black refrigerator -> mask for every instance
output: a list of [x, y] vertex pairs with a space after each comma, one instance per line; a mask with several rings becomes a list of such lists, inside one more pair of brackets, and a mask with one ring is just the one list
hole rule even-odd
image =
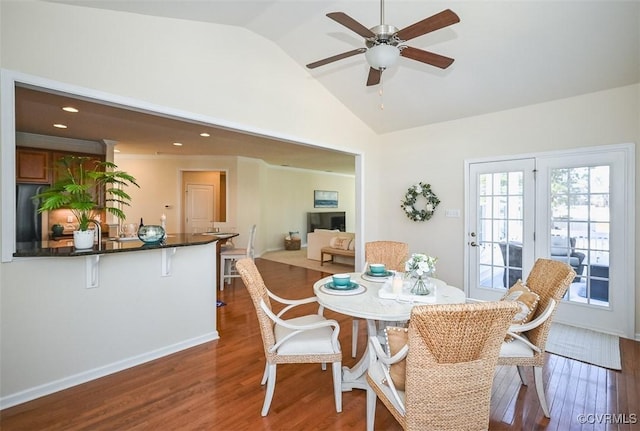
[[16, 242], [38, 242], [42, 240], [42, 215], [38, 213], [39, 201], [33, 197], [49, 186], [45, 184], [17, 184], [16, 197]]

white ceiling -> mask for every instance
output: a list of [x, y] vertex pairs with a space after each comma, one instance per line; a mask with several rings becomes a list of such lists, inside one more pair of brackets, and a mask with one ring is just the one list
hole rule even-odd
[[[116, 150], [124, 154], [171, 156], [241, 156], [260, 159], [272, 165], [348, 174], [355, 174], [355, 161], [353, 155], [250, 134], [224, 129], [216, 126], [142, 112], [126, 107], [114, 106], [97, 101], [40, 88], [20, 86], [16, 88], [16, 130], [20, 132], [100, 142], [105, 140], [116, 142]], [[62, 111], [65, 106], [74, 107], [80, 111], [71, 115]], [[53, 127], [54, 123], [64, 123], [68, 128], [60, 129]], [[200, 137], [201, 132], [208, 132], [210, 137]], [[181, 147], [173, 146], [174, 142], [183, 143]]]
[[[459, 14], [460, 23], [411, 40], [408, 45], [454, 58], [454, 64], [445, 70], [404, 58], [383, 74], [383, 94], [384, 110], [380, 109], [379, 87], [365, 87], [368, 70], [364, 56], [359, 55], [311, 70], [310, 74], [347, 107], [379, 134], [439, 122], [504, 110], [640, 82], [640, 2], [636, 1], [477, 1], [415, 1], [386, 0], [385, 5], [385, 23], [402, 28], [448, 8]], [[360, 36], [325, 16], [328, 12], [339, 11], [344, 12], [368, 28], [380, 24], [380, 2], [372, 0], [345, 1], [267, 0], [258, 1], [186, 0], [53, 0], [63, 3], [244, 27], [272, 41], [302, 67], [311, 62], [365, 46]]]
[[[243, 27], [272, 41], [356, 115], [379, 134], [534, 104], [632, 84], [640, 82], [640, 2], [636, 1], [487, 1], [414, 1], [386, 0], [385, 5], [385, 23], [402, 28], [448, 8], [459, 15], [460, 23], [411, 40], [407, 45], [455, 58], [453, 65], [444, 70], [404, 58], [382, 75], [383, 96], [379, 94], [380, 86], [365, 87], [368, 67], [362, 54], [311, 70], [304, 68], [307, 63], [365, 46], [360, 36], [325, 16], [329, 12], [342, 11], [369, 28], [380, 23], [380, 2], [370, 0], [333, 1], [279, 0], [245, 1], [199, 0], [48, 0], [54, 2]], [[196, 154], [237, 154], [260, 158], [272, 164], [322, 170], [331, 165], [336, 172], [354, 172], [352, 155], [297, 146], [292, 152], [290, 144], [252, 136], [239, 136], [226, 130], [217, 130], [216, 145], [193, 145]], [[153, 145], [153, 133], [166, 133], [169, 126], [190, 134], [202, 126], [178, 122], [168, 123], [157, 117], [147, 116], [149, 128], [133, 131], [127, 118], [134, 113], [120, 111], [122, 121], [108, 123], [110, 134], [98, 136], [118, 141], [124, 152], [159, 153]], [[85, 121], [86, 134], [99, 135], [90, 122]], [[32, 123], [25, 131], [40, 133]], [[38, 118], [51, 123], [43, 111]], [[147, 124], [141, 116], [136, 123]], [[70, 136], [85, 139], [89, 136]]]

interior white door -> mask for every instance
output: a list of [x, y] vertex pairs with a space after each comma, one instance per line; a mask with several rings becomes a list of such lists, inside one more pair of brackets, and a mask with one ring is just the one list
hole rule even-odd
[[628, 246], [633, 236], [627, 223], [629, 206], [633, 200], [629, 195], [627, 188], [634, 181], [628, 177], [625, 151], [606, 150], [579, 154], [555, 155], [551, 157], [539, 157], [537, 162], [538, 172], [537, 190], [538, 198], [536, 231], [539, 232], [535, 255], [566, 261], [576, 270], [577, 275], [558, 309], [555, 319], [560, 322], [625, 336], [633, 336], [633, 309], [628, 306], [634, 303], [634, 262], [629, 260], [628, 254], [633, 255], [633, 246]]
[[469, 164], [467, 178], [468, 202], [468, 229], [467, 233], [468, 273], [468, 292], [470, 297], [487, 300], [495, 300], [504, 295], [506, 289], [530, 270], [534, 260], [534, 203], [535, 199], [534, 182], [535, 159], [527, 159], [473, 163]]
[[213, 185], [194, 184], [187, 184], [186, 189], [186, 218], [185, 220], [186, 232], [195, 233], [204, 232], [208, 230], [213, 226], [214, 216], [214, 189]]

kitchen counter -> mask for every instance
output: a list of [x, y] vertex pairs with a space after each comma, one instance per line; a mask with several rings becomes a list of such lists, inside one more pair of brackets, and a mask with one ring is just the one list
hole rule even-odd
[[106, 254], [111, 253], [127, 252], [179, 247], [207, 244], [217, 241], [223, 241], [239, 235], [236, 233], [214, 233], [196, 234], [177, 233], [173, 234], [168, 234], [163, 242], [154, 244], [145, 244], [138, 239], [127, 240], [123, 241], [116, 239], [103, 238], [100, 249], [96, 243], [92, 249], [82, 250], [76, 250], [73, 246], [73, 240], [70, 238], [61, 238], [53, 240], [38, 242], [18, 242], [16, 245], [16, 252], [12, 255], [15, 257], [68, 257]]

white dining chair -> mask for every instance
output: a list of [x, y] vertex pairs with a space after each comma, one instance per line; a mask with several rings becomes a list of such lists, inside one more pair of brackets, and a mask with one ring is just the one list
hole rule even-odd
[[[266, 385], [265, 397], [261, 413], [262, 417], [268, 414], [275, 390], [277, 364], [284, 364], [320, 363], [323, 371], [328, 363], [332, 363], [333, 388], [336, 413], [342, 412], [342, 389], [341, 385], [342, 367], [342, 353], [338, 337], [340, 329], [338, 322], [323, 316], [323, 307], [319, 305], [315, 313], [305, 315], [304, 311], [292, 312], [293, 317], [284, 317], [284, 314], [296, 307], [303, 306], [303, 311], [308, 304], [318, 304], [318, 299], [314, 296], [296, 300], [282, 298], [269, 291], [253, 260], [246, 258], [237, 261], [237, 268], [250, 295], [258, 318], [266, 361], [261, 385]], [[308, 389], [313, 392], [316, 387]]]
[[246, 248], [238, 248], [222, 249], [220, 253], [220, 276], [219, 289], [223, 291], [225, 282], [229, 284], [231, 283], [231, 279], [240, 277], [239, 273], [236, 271], [235, 264], [239, 259], [246, 258], [254, 259], [254, 248], [256, 229], [255, 223], [250, 230], [248, 243]]

